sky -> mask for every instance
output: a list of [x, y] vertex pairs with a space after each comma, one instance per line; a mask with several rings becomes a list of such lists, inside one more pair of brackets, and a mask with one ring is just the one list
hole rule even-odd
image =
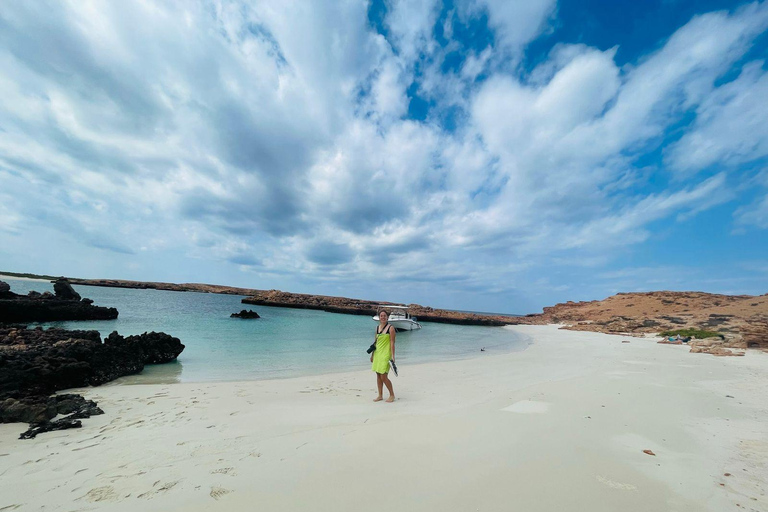
[[530, 313], [560, 301], [601, 299], [620, 291], [695, 290], [734, 294], [768, 293], [768, 3], [706, 0], [530, 0], [148, 1], [70, 1], [3, 2], [0, 16], [0, 270], [83, 277], [207, 283], [395, 301], [474, 311]]

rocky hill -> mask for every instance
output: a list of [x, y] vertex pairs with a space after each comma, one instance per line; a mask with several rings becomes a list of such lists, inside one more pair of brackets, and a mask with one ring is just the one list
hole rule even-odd
[[735, 296], [693, 292], [658, 291], [654, 292], [620, 293], [600, 301], [578, 302], [567, 302], [544, 308], [543, 313], [525, 317], [526, 322], [541, 324], [557, 323], [566, 324], [566, 329], [611, 333], [634, 334], [657, 333], [684, 328], [715, 332], [722, 335], [722, 341], [717, 338], [697, 344], [738, 348], [757, 348], [768, 349], [768, 295], [754, 296], [743, 295]]

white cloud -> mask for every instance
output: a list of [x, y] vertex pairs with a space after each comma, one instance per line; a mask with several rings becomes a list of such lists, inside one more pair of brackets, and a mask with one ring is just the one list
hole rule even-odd
[[[115, 253], [115, 270], [125, 268], [124, 253], [136, 250], [137, 273], [188, 257], [194, 269], [214, 268], [220, 263], [250, 269], [261, 279], [362, 286], [383, 270], [394, 270], [445, 293], [474, 293], [490, 288], [505, 294], [525, 284], [532, 267], [558, 261], [607, 261], [621, 248], [648, 239], [650, 222], [679, 222], [728, 199], [732, 177], [720, 174], [708, 179], [686, 174], [666, 188], [651, 186], [634, 161], [688, 111], [697, 119], [666, 158], [674, 170], [697, 170], [719, 161], [735, 165], [764, 156], [766, 135], [758, 116], [766, 90], [765, 74], [757, 63], [749, 64], [731, 84], [715, 85], [768, 25], [767, 4], [751, 4], [733, 13], [718, 12], [697, 17], [676, 32], [659, 50], [622, 69], [615, 62], [616, 48], [603, 51], [584, 45], [559, 44], [531, 73], [523, 76], [517, 66], [528, 43], [546, 31], [556, 12], [556, 1], [474, 1], [460, 4], [442, 20], [435, 0], [391, 2], [384, 22], [386, 37], [368, 25], [366, 2], [294, 3], [271, 1], [248, 5], [237, 2], [92, 4], [84, 2], [21, 5], [0, 12], [0, 97], [0, 200], [0, 229], [15, 233], [68, 233], [70, 260], [95, 248]], [[470, 52], [454, 39], [442, 48], [432, 32], [442, 22], [444, 37], [456, 36], [455, 24], [486, 11], [496, 45]], [[426, 121], [407, 120], [410, 87], [432, 103]], [[739, 212], [741, 225], [766, 225], [763, 205]], [[450, 52], [463, 53], [463, 61], [447, 72], [443, 66]], [[452, 112], [455, 128], [447, 129], [440, 116]]]
[[694, 125], [668, 153], [666, 159], [670, 166], [679, 171], [688, 173], [698, 171], [714, 164], [738, 165], [768, 155], [768, 124], [765, 117], [768, 112], [768, 74], [763, 69], [763, 62], [753, 62], [745, 66], [741, 74], [737, 79], [718, 88], [705, 98], [697, 109], [697, 116]]
[[540, 34], [547, 20], [554, 14], [557, 4], [556, 0], [478, 0], [478, 3], [488, 9], [490, 25], [496, 29], [496, 36], [501, 47], [509, 52], [518, 53], [531, 41]]

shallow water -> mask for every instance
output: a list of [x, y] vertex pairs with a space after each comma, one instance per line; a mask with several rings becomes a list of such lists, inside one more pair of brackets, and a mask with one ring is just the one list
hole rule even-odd
[[[179, 338], [187, 346], [176, 363], [149, 366], [139, 375], [120, 379], [117, 383], [149, 383], [248, 380], [290, 377], [370, 368], [369, 356], [365, 351], [372, 342], [376, 324], [370, 317], [329, 313], [320, 311], [244, 305], [240, 301], [243, 296], [167, 291], [75, 286], [79, 294], [94, 300], [96, 305], [118, 308], [120, 314], [117, 320], [53, 322], [41, 325], [72, 329], [95, 329], [105, 336], [115, 330], [123, 335], [138, 334], [148, 331], [162, 331]], [[420, 331], [398, 333], [395, 347], [400, 375], [407, 374], [409, 364], [467, 358], [478, 355], [483, 346], [488, 354], [524, 349], [528, 342], [522, 336], [500, 327], [464, 326], [424, 322]], [[29, 291], [53, 291], [49, 282], [0, 277], [11, 285], [12, 292], [25, 294]], [[259, 320], [242, 320], [228, 316], [243, 309], [254, 309], [262, 316]]]

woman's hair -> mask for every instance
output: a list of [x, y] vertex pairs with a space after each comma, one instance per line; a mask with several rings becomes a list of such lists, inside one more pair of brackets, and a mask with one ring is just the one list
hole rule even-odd
[[388, 317], [389, 316], [389, 312], [388, 311], [384, 309], [381, 309], [378, 311], [378, 315], [381, 315], [381, 313], [385, 313]]

